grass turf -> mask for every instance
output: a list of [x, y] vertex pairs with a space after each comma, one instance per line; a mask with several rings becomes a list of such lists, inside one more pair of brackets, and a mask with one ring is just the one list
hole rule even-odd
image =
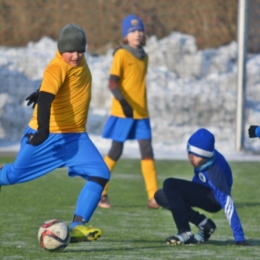
[[[165, 238], [176, 233], [176, 229], [170, 213], [166, 210], [148, 210], [146, 206], [147, 201], [146, 194], [138, 160], [121, 159], [118, 163], [112, 175], [112, 180], [110, 184], [109, 198], [114, 208], [109, 209], [97, 209], [89, 223], [102, 229], [103, 235], [97, 242], [71, 244], [61, 253], [49, 253], [41, 248], [37, 240], [37, 234], [39, 226], [48, 219], [58, 218], [69, 224], [73, 213], [78, 194], [85, 182], [79, 178], [69, 178], [65, 169], [60, 169], [32, 182], [2, 188], [0, 195], [0, 260], [21, 259], [53, 259], [57, 260], [62, 259], [135, 259], [139, 260], [146, 259], [235, 259], [259, 259], [260, 251], [260, 229], [258, 228], [260, 211], [259, 167], [260, 163], [252, 162], [231, 162], [233, 172], [234, 182], [232, 194], [250, 247], [235, 247], [232, 233], [223, 211], [216, 214], [205, 213], [208, 217], [212, 218], [217, 225], [217, 229], [208, 242], [194, 246], [169, 246], [164, 243]], [[158, 173], [159, 187], [161, 187], [164, 179], [173, 176], [188, 179], [192, 178], [192, 169], [188, 162], [180, 161], [157, 160], [156, 164]], [[0, 158], [0, 165], [13, 161], [13, 158]], [[193, 232], [197, 232], [197, 228], [191, 225]]]

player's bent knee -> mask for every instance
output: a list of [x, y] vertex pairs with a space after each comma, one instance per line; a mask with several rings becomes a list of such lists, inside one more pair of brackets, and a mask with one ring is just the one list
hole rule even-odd
[[163, 189], [160, 189], [156, 191], [154, 195], [154, 199], [156, 200], [157, 204], [164, 208], [168, 209], [169, 208], [168, 206], [168, 202]]
[[112, 145], [109, 151], [108, 155], [112, 160], [116, 161], [121, 157], [123, 150], [123, 143], [121, 142], [114, 141], [113, 140]]
[[11, 185], [15, 184], [20, 182], [21, 178], [21, 173], [17, 171], [12, 169], [13, 168], [11, 168], [7, 170], [5, 174], [6, 174], [6, 179], [10, 184]]
[[168, 188], [172, 189], [178, 186], [179, 185], [175, 185], [177, 184], [177, 180], [173, 178], [168, 178], [164, 181], [163, 186], [164, 191], [166, 189], [170, 189]]
[[97, 169], [96, 167], [96, 171], [92, 173], [92, 176], [105, 179], [108, 181], [109, 181], [110, 177], [110, 171], [106, 164], [105, 163], [105, 162], [101, 164], [100, 165]]
[[154, 195], [154, 199], [156, 200], [157, 204], [161, 205], [160, 204], [162, 195], [162, 192], [164, 194], [163, 190], [161, 189], [160, 189], [156, 191]]
[[97, 183], [104, 188], [108, 181], [109, 180], [104, 178], [92, 176], [90, 178], [89, 176], [89, 181], [93, 181], [93, 182]]

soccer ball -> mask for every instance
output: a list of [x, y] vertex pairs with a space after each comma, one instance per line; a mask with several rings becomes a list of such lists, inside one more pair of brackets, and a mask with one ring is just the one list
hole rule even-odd
[[65, 249], [68, 245], [70, 241], [70, 234], [68, 226], [62, 221], [57, 219], [53, 219], [51, 220], [45, 221], [40, 227], [38, 233], [38, 240], [42, 248], [43, 248], [48, 251], [53, 252], [61, 251]]

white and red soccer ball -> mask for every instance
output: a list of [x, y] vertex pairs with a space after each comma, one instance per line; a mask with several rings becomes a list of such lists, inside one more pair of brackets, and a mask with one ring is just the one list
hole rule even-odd
[[70, 241], [70, 232], [68, 227], [67, 224], [60, 220], [56, 219], [52, 219], [44, 222], [39, 229], [38, 234], [38, 240], [42, 248], [43, 248], [48, 251], [53, 252], [61, 251], [65, 249], [68, 245]]

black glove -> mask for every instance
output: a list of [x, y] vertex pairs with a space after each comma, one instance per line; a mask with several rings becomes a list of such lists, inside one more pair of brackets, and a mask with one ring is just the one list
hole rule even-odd
[[41, 132], [37, 132], [34, 134], [26, 134], [26, 137], [28, 137], [28, 139], [27, 143], [32, 145], [35, 146], [36, 146], [42, 143], [47, 139], [49, 134], [47, 133]]
[[133, 118], [133, 110], [131, 106], [130, 107], [129, 103], [124, 99], [119, 101], [122, 107], [124, 113], [127, 118]]
[[251, 125], [248, 130], [249, 136], [249, 138], [252, 138], [257, 137], [255, 133], [255, 131], [258, 126], [255, 125]]
[[33, 104], [32, 108], [34, 109], [38, 99], [39, 93], [39, 89], [35, 92], [34, 92], [27, 97], [26, 97], [25, 101], [29, 101], [27, 102], [27, 106], [31, 106], [29, 105]]
[[239, 241], [235, 243], [237, 244], [235, 245], [240, 246], [249, 246], [249, 244], [245, 241]]

